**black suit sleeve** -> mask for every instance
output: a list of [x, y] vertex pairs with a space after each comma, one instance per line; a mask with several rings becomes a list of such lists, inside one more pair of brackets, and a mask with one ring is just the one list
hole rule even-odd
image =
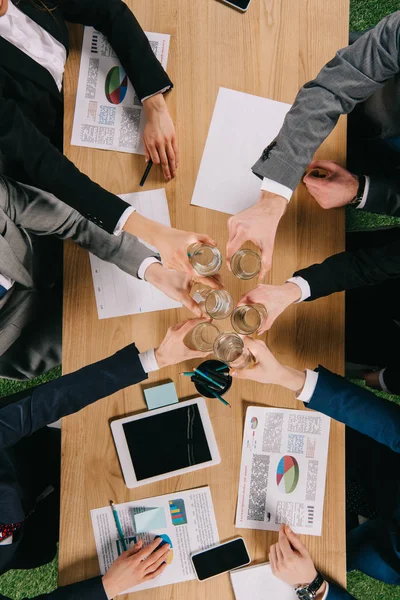
[[140, 99], [155, 94], [163, 89], [172, 87], [172, 83], [153, 51], [145, 34], [131, 11], [125, 3], [120, 0], [65, 0], [56, 4], [67, 21], [93, 26], [107, 37], [111, 45], [117, 54], [129, 77]]
[[[77, 583], [67, 586], [61, 587], [52, 592], [35, 597], [35, 600], [107, 600], [107, 596], [104, 590], [101, 577], [97, 577], [83, 582]], [[1, 594], [0, 595], [0, 600], [11, 600], [11, 599]], [[21, 599], [25, 600], [29, 599]]]
[[363, 249], [359, 249], [353, 252], [343, 252], [330, 257], [320, 264], [313, 265], [298, 271], [293, 275], [303, 277], [310, 284], [311, 294], [309, 301], [338, 292], [380, 283], [390, 279], [400, 277], [400, 241], [396, 240], [382, 247]]
[[4, 151], [7, 157], [21, 165], [31, 181], [36, 186], [52, 193], [61, 200], [75, 209], [85, 217], [110, 233], [114, 231], [120, 217], [129, 205], [118, 197], [102, 188], [81, 172], [42, 134], [24, 114], [13, 100], [2, 98], [0, 93], [0, 149]]
[[398, 362], [397, 364], [388, 366], [385, 370], [383, 374], [383, 379], [386, 387], [390, 393], [400, 395], [400, 367]]
[[366, 203], [362, 210], [379, 214], [394, 216], [400, 216], [400, 177], [387, 178], [375, 176], [369, 176], [370, 178], [369, 189]]
[[76, 412], [100, 399], [110, 395], [126, 387], [148, 378], [140, 362], [137, 347], [133, 344], [124, 348], [112, 356], [48, 383], [13, 395], [0, 400], [0, 450], [14, 445], [23, 437], [30, 435], [42, 427], [63, 417]]

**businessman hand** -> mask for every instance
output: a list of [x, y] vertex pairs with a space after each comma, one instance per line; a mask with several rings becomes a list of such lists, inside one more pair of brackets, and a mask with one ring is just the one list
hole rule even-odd
[[172, 271], [165, 268], [159, 263], [152, 263], [146, 270], [144, 279], [163, 292], [172, 299], [181, 303], [194, 313], [198, 318], [203, 315], [201, 308], [190, 295], [191, 290], [194, 284], [199, 283], [210, 287], [214, 289], [223, 289], [222, 280], [218, 274], [211, 277], [192, 276], [178, 271]]
[[140, 238], [152, 246], [157, 248], [165, 268], [184, 272], [193, 276], [197, 275], [190, 263], [188, 258], [187, 251], [188, 247], [194, 243], [200, 242], [216, 246], [216, 242], [206, 234], [202, 234], [180, 230], [166, 226], [146, 218], [135, 211], [130, 216], [124, 225], [123, 230]]
[[149, 581], [161, 575], [167, 566], [166, 562], [170, 548], [169, 544], [159, 545], [164, 541], [160, 538], [156, 538], [153, 542], [144, 548], [142, 540], [120, 555], [102, 578], [103, 586], [108, 599], [110, 600], [128, 589]]
[[255, 288], [249, 292], [245, 293], [239, 300], [238, 305], [255, 304], [260, 304], [264, 305], [267, 311], [267, 319], [262, 324], [258, 332], [258, 336], [270, 329], [275, 321], [284, 311], [289, 306], [301, 298], [301, 289], [295, 283], [289, 282], [279, 286], [260, 284]]
[[308, 172], [303, 179], [304, 184], [306, 185], [307, 189], [321, 207], [327, 209], [345, 206], [356, 196], [358, 190], [359, 180], [358, 176], [353, 174], [333, 161], [321, 160], [311, 162], [309, 168], [312, 169], [321, 168], [327, 171], [327, 177], [323, 178], [317, 178], [312, 175], [312, 170]]
[[146, 118], [146, 122], [144, 130], [143, 139], [145, 150], [145, 158], [147, 163], [151, 159], [154, 164], [161, 164], [165, 179], [169, 180], [175, 176], [179, 160], [178, 146], [173, 122], [169, 114], [168, 109], [163, 94], [159, 93], [143, 101], [143, 106]]
[[298, 392], [304, 387], [305, 381], [305, 373], [280, 364], [280, 363], [271, 352], [263, 341], [259, 340], [255, 340], [246, 336], [243, 339], [245, 347], [249, 349], [255, 359], [255, 364], [252, 368], [235, 371], [230, 371], [231, 377], [239, 379], [247, 379], [266, 384], [276, 384]]
[[212, 320], [204, 317], [187, 320], [177, 324], [169, 328], [164, 339], [155, 351], [155, 357], [159, 368], [161, 368], [197, 358], [204, 358], [210, 354], [209, 352], [202, 352], [189, 349], [184, 343], [185, 338], [189, 333], [197, 324]]
[[259, 280], [262, 280], [271, 267], [272, 258], [276, 233], [279, 222], [287, 207], [287, 199], [268, 192], [263, 191], [259, 200], [255, 205], [229, 218], [228, 223], [228, 231], [229, 237], [226, 249], [226, 258], [228, 267], [230, 270], [230, 262], [234, 253], [239, 250], [246, 241], [251, 241], [259, 247], [262, 257], [262, 267], [259, 274]]
[[380, 372], [379, 370], [377, 371], [366, 371], [362, 373], [362, 377], [365, 381], [366, 385], [370, 388], [379, 390], [383, 390], [382, 389], [380, 381]]
[[[298, 536], [292, 531], [290, 527], [282, 524], [279, 533], [278, 542], [270, 547], [269, 560], [271, 565], [272, 571], [275, 576], [291, 586], [308, 585], [315, 579], [317, 572], [307, 549], [300, 540]], [[324, 581], [317, 594], [316, 599], [322, 598], [327, 584]]]

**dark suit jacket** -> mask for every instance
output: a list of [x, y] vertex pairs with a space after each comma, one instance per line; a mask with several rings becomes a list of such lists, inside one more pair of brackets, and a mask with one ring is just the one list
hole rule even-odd
[[[371, 485], [379, 488], [384, 506], [384, 514], [373, 520], [361, 525], [357, 529], [367, 528], [368, 550], [365, 554], [363, 570], [368, 574], [373, 574], [376, 565], [380, 565], [380, 577], [385, 580], [385, 568], [400, 575], [400, 410], [398, 406], [388, 401], [379, 398], [372, 393], [351, 383], [320, 366], [317, 386], [311, 399], [307, 406], [345, 424], [353, 430], [371, 438], [374, 442], [377, 454], [383, 447], [390, 452], [397, 465], [397, 470], [392, 471], [392, 481], [371, 481]], [[352, 596], [334, 584], [331, 584], [328, 600], [350, 599]]]
[[[2, 171], [15, 179], [47, 190], [107, 231], [112, 233], [121, 215], [128, 206], [124, 201], [100, 187], [79, 171], [62, 153], [62, 131], [63, 111], [62, 96], [49, 72], [21, 51], [0, 37], [0, 168], [3, 161]], [[60, 0], [54, 2], [55, 9], [50, 12], [41, 10], [27, 0], [21, 0], [17, 7], [34, 20], [68, 49], [68, 33], [65, 21], [93, 26], [106, 35], [117, 54], [140, 99], [173, 85], [152, 50], [146, 36], [130, 10], [121, 0]]]
[[[0, 400], [0, 521], [4, 523], [16, 523], [22, 521], [31, 510], [36, 510], [26, 521], [22, 529], [15, 534], [12, 545], [0, 545], [0, 574], [14, 568], [31, 568], [40, 564], [40, 556], [55, 555], [59, 514], [54, 514], [53, 523], [43, 524], [42, 518], [47, 518], [52, 509], [51, 503], [57, 494], [52, 494], [41, 504], [36, 503], [37, 498], [49, 484], [57, 486], [54, 473], [48, 472], [46, 467], [54, 450], [47, 445], [54, 431], [44, 426], [65, 416], [76, 412], [96, 401], [147, 378], [139, 360], [137, 348], [132, 344], [106, 359], [46, 384]], [[106, 598], [99, 577], [89, 581], [61, 588], [50, 594], [40, 597], [68, 600]], [[53, 548], [44, 548], [45, 540], [53, 543]], [[33, 534], [41, 532], [36, 539], [32, 539]]]

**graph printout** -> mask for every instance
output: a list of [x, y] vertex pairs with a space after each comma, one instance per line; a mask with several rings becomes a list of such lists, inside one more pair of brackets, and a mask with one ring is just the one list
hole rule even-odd
[[[145, 120], [142, 104], [116, 54], [103, 34], [90, 27], [85, 27], [82, 48], [78, 86], [71, 143], [73, 145], [140, 154], [144, 154], [142, 139]], [[170, 37], [168, 34], [146, 33], [153, 51], [165, 69], [167, 64]]]
[[238, 528], [245, 528], [278, 531], [282, 522], [288, 525], [297, 533], [321, 536], [330, 425], [330, 418], [317, 412], [271, 408], [248, 407], [244, 430], [236, 523]]

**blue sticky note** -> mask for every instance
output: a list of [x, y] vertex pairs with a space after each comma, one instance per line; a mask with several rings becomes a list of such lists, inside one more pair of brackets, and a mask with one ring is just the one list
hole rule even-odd
[[142, 533], [153, 532], [158, 530], [167, 528], [167, 525], [164, 508], [150, 508], [143, 512], [133, 515], [135, 530], [136, 534]]
[[172, 382], [166, 384], [157, 386], [144, 390], [145, 399], [149, 410], [159, 408], [177, 403], [179, 402], [177, 395], [174, 383]]

